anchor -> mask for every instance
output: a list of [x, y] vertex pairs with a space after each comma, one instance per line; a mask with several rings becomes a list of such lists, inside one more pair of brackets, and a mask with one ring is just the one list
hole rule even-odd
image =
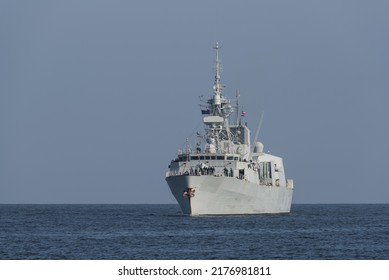
[[188, 187], [185, 191], [184, 190], [183, 196], [190, 199], [191, 198], [195, 196], [195, 188]]

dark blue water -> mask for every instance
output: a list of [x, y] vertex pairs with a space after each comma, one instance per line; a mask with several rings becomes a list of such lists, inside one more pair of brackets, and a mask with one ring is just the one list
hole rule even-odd
[[207, 216], [195, 217], [183, 216], [177, 205], [0, 205], [0, 259], [190, 259], [389, 259], [389, 205], [293, 205], [291, 214], [221, 216]]

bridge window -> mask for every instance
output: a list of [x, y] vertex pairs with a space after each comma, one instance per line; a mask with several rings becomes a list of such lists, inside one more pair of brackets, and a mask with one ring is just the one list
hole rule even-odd
[[186, 155], [181, 155], [183, 156], [179, 156], [178, 159], [180, 161], [185, 161], [189, 160], [189, 157]]

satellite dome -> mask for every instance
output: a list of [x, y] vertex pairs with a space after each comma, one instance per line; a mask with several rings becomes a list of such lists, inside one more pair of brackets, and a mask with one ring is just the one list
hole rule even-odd
[[264, 148], [264, 145], [260, 142], [256, 142], [254, 148], [254, 153], [262, 153]]

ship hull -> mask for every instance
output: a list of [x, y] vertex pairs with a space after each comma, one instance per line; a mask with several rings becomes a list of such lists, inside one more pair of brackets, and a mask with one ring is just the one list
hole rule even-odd
[[180, 175], [166, 177], [166, 180], [183, 213], [191, 215], [214, 215], [237, 214], [253, 214], [276, 213], [290, 213], [293, 189], [284, 187], [259, 185], [248, 181], [232, 177], [202, 176]]

